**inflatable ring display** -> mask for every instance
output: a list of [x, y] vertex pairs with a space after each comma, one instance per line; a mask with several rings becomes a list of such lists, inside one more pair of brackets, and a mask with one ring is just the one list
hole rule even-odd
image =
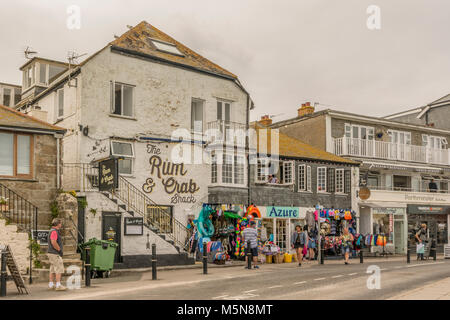
[[247, 212], [245, 216], [249, 216], [250, 215], [256, 218], [261, 218], [261, 214], [259, 209], [255, 206], [254, 205], [250, 205], [247, 210]]

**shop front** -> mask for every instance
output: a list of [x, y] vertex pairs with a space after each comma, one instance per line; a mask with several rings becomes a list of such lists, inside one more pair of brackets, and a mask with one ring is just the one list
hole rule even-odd
[[360, 209], [360, 231], [362, 235], [382, 236], [386, 238], [386, 243], [384, 247], [374, 246], [371, 248], [372, 252], [383, 252], [387, 253], [406, 254], [407, 244], [406, 207], [362, 206]]
[[414, 235], [419, 229], [421, 224], [427, 224], [427, 236], [429, 240], [436, 240], [437, 252], [443, 252], [444, 245], [449, 243], [450, 236], [448, 227], [450, 218], [450, 206], [437, 206], [409, 204], [407, 206], [408, 225], [409, 243], [410, 247], [415, 247]]

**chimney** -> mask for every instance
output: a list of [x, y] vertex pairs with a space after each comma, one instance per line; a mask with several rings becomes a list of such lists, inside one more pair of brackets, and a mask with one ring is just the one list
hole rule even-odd
[[264, 126], [270, 126], [272, 123], [272, 119], [268, 116], [270, 115], [265, 115], [263, 116], [262, 116], [260, 121], [258, 121], [258, 123]]
[[315, 109], [315, 107], [310, 105], [310, 102], [307, 102], [303, 104], [302, 105], [298, 110], [298, 117], [303, 117], [310, 114], [314, 113]]

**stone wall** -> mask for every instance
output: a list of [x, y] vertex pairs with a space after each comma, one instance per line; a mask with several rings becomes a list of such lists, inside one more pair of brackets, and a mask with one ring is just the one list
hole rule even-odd
[[35, 176], [31, 179], [14, 179], [0, 178], [0, 183], [4, 185], [34, 205], [38, 207], [38, 222], [39, 228], [48, 228], [50, 220], [50, 203], [55, 199], [57, 188], [57, 171], [56, 167], [57, 163], [57, 140], [51, 135], [42, 135], [34, 134], [34, 166], [33, 170]]
[[29, 261], [30, 251], [28, 247], [29, 246], [28, 233], [22, 232], [17, 232], [17, 226], [13, 224], [7, 225], [5, 219], [0, 218], [0, 245], [9, 245], [12, 251], [13, 255], [21, 273], [25, 274], [29, 266]]

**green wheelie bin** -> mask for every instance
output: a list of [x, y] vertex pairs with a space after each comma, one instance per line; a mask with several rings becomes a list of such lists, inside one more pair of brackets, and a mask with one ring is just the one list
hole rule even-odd
[[91, 274], [94, 278], [97, 274], [98, 275], [109, 277], [110, 272], [113, 268], [115, 255], [118, 244], [111, 241], [105, 240], [100, 240], [93, 238], [80, 246], [82, 250], [82, 257], [83, 261], [86, 261], [85, 252], [85, 248], [90, 247], [90, 254]]

